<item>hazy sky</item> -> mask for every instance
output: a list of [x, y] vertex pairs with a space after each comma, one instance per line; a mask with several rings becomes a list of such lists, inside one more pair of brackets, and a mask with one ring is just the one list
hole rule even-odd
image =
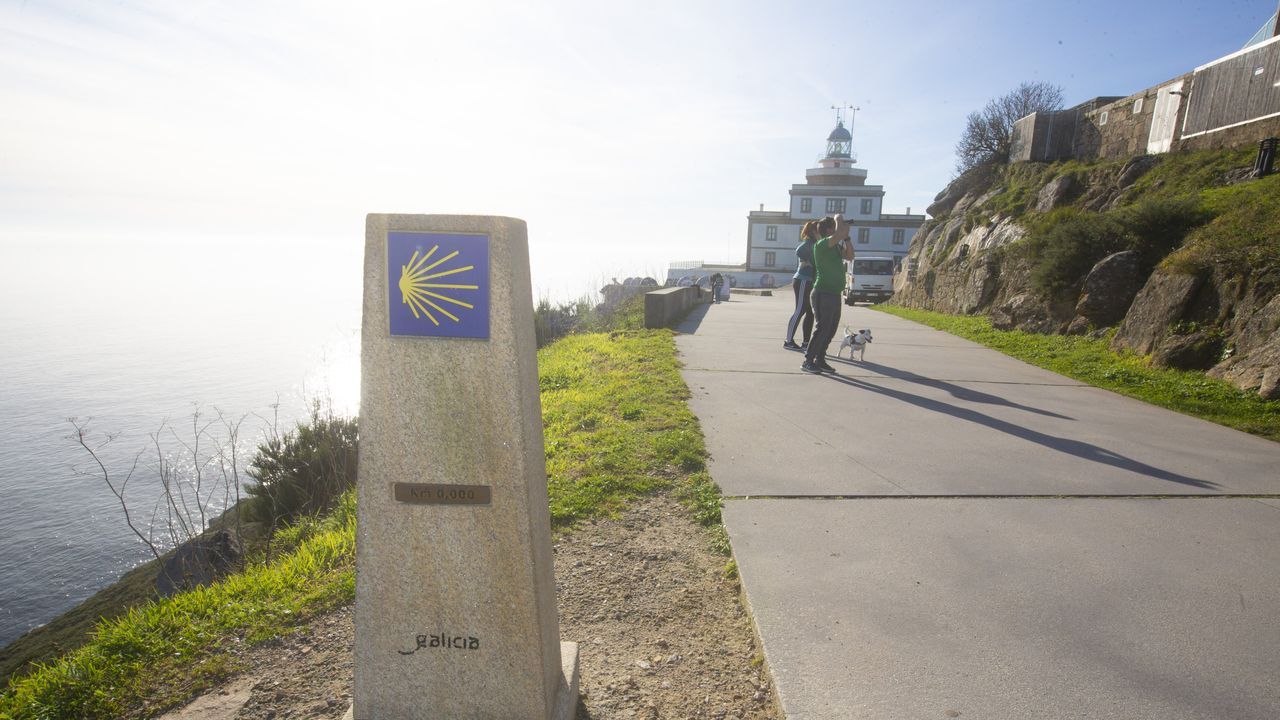
[[821, 153], [836, 103], [858, 105], [853, 144], [872, 183], [886, 186], [885, 211], [922, 210], [953, 174], [953, 149], [968, 113], [1027, 79], [1061, 84], [1070, 105], [1098, 95], [1133, 93], [1238, 49], [1276, 7], [1275, 0], [872, 2], [362, 2], [183, 2], [1, 0], [0, 5], [0, 264], [18, 263], [37, 245], [74, 240], [106, 247], [148, 238], [181, 245], [216, 238], [311, 244], [316, 252], [357, 259], [367, 212], [502, 214], [528, 220], [535, 285], [544, 291], [576, 290], [608, 275], [661, 274], [669, 260], [743, 260], [748, 210], [786, 208], [788, 190]]

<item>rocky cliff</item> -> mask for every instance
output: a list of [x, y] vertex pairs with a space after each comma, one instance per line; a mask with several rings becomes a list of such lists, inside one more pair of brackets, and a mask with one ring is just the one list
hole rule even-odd
[[1113, 349], [1145, 354], [1157, 366], [1202, 370], [1268, 398], [1280, 399], [1280, 191], [1280, 176], [1253, 179], [1251, 151], [1220, 151], [1141, 157], [1113, 163], [1029, 163], [981, 168], [959, 177], [938, 194], [928, 211], [932, 217], [914, 238], [904, 271], [896, 277], [894, 303], [951, 314], [989, 314], [995, 327], [1035, 332], [1110, 336]]

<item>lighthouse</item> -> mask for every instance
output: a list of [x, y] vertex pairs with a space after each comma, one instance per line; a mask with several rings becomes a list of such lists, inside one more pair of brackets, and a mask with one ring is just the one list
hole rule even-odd
[[804, 183], [791, 185], [789, 209], [785, 211], [761, 210], [749, 211], [745, 271], [749, 273], [769, 273], [779, 278], [779, 283], [796, 270], [797, 260], [794, 250], [800, 241], [800, 230], [804, 222], [842, 213], [850, 224], [855, 253], [868, 252], [891, 255], [899, 262], [906, 257], [912, 237], [925, 221], [925, 215], [911, 215], [909, 207], [904, 214], [886, 214], [882, 209], [885, 192], [883, 186], [867, 184], [867, 170], [857, 167], [851, 128], [844, 124], [843, 110], [857, 108], [836, 108], [836, 124], [826, 138], [825, 151], [819, 158], [816, 166], [806, 170]]

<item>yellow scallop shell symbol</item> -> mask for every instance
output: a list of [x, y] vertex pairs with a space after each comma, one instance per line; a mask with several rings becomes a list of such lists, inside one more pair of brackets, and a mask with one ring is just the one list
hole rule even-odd
[[474, 309], [474, 305], [436, 291], [449, 290], [477, 290], [479, 285], [432, 282], [443, 277], [464, 273], [475, 269], [474, 265], [443, 269], [437, 272], [431, 271], [459, 255], [457, 250], [426, 266], [428, 261], [440, 247], [436, 245], [419, 259], [419, 251], [415, 251], [407, 265], [403, 265], [398, 285], [403, 303], [408, 305], [416, 320], [426, 316], [436, 327], [441, 324], [431, 310], [458, 323], [459, 318], [436, 302], [438, 300], [468, 309]]

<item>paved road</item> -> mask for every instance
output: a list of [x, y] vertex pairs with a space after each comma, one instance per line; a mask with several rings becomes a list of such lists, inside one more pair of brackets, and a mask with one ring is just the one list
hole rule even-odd
[[864, 362], [830, 359], [839, 376], [813, 376], [800, 372], [801, 355], [780, 348], [791, 299], [743, 296], [693, 312], [677, 342], [712, 458], [710, 471], [726, 495], [725, 522], [784, 710], [791, 720], [826, 718], [1162, 718], [1280, 719], [1280, 445], [1083, 385], [938, 331], [864, 308], [845, 309], [844, 324], [874, 331]]

